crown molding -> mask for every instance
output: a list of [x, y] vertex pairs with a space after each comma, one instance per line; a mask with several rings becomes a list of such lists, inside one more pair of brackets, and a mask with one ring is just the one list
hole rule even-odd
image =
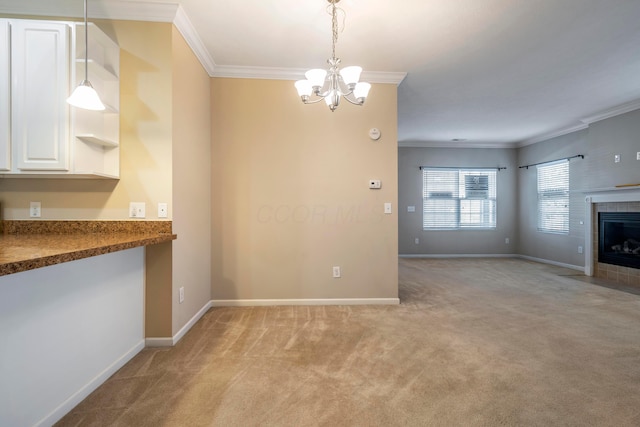
[[250, 66], [239, 66], [217, 65], [214, 70], [213, 77], [239, 78], [256, 79], [289, 80], [296, 80], [304, 78], [304, 70], [292, 68], [260, 67]]
[[91, 13], [91, 7], [89, 11], [91, 17], [106, 19], [123, 20], [132, 20], [156, 22], [173, 22], [180, 6], [178, 2], [170, 2], [148, 1], [143, 2], [134, 0], [99, 0], [93, 8], [95, 12]]
[[494, 149], [515, 148], [514, 144], [510, 142], [483, 143], [473, 142], [472, 141], [466, 142], [440, 141], [398, 141], [398, 148], [477, 148], [484, 148], [482, 149], [490, 148]]
[[590, 126], [586, 123], [582, 122], [581, 123], [550, 132], [525, 140], [516, 143], [515, 146], [519, 148], [548, 140], [554, 138], [578, 131], [588, 128]]
[[194, 53], [210, 77], [213, 77], [216, 68], [216, 64], [206, 48], [202, 40], [196, 31], [191, 21], [181, 6], [178, 6], [175, 16], [174, 24]]
[[640, 99], [638, 99], [601, 111], [590, 116], [586, 116], [580, 119], [580, 123], [534, 137], [526, 140], [520, 141], [515, 144], [518, 147], [522, 147], [551, 139], [588, 128], [593, 123], [630, 112], [640, 109]]
[[[261, 67], [245, 66], [228, 66], [217, 65], [212, 76], [214, 77], [245, 78], [283, 80], [296, 80], [303, 79], [306, 69], [292, 68]], [[384, 72], [371, 71], [362, 73], [362, 80], [372, 83], [393, 84], [399, 85], [406, 76], [406, 72]]]
[[[89, 18], [121, 20], [133, 20], [159, 22], [173, 22], [179, 5], [177, 1], [168, 2], [164, 1], [114, 0], [100, 0], [92, 2], [88, 10]], [[79, 2], [71, 0], [33, 4], [26, 1], [16, 2], [0, 0], [0, 13], [39, 16], [70, 17], [83, 17], [83, 8], [79, 6]]]
[[625, 103], [600, 112], [590, 116], [585, 117], [581, 119], [582, 122], [588, 125], [595, 122], [630, 112], [635, 110], [640, 109], [640, 99]]

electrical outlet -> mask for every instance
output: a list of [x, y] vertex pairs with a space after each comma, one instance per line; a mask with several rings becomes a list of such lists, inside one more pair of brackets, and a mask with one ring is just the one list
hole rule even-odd
[[29, 215], [32, 218], [40, 218], [41, 216], [41, 202], [30, 202], [30, 206]]
[[510, 240], [507, 236], [507, 238], [505, 238], [505, 244], [510, 244]]
[[621, 158], [619, 154], [615, 154], [617, 155], [614, 155], [614, 161], [615, 163], [619, 163], [621, 160]]
[[640, 151], [638, 151], [637, 154], [637, 160], [639, 160], [640, 162]]
[[333, 278], [340, 278], [341, 276], [341, 268], [338, 266], [333, 266]]
[[578, 246], [578, 253], [581, 254], [583, 253], [583, 248], [582, 246]]
[[184, 301], [185, 296], [184, 295], [184, 287], [180, 287], [179, 290], [179, 302], [181, 305]]
[[415, 238], [415, 239], [414, 241], [417, 246], [419, 243], [419, 238]]
[[384, 203], [384, 213], [387, 214], [391, 214], [392, 212], [392, 204], [388, 202]]
[[145, 203], [141, 202], [131, 202], [129, 208], [129, 216], [132, 218], [145, 218], [146, 215], [145, 210]]
[[158, 203], [158, 218], [167, 218], [168, 216], [168, 207], [167, 203]]
[[372, 189], [380, 189], [381, 187], [381, 182], [382, 181], [373, 179], [369, 181], [369, 188]]

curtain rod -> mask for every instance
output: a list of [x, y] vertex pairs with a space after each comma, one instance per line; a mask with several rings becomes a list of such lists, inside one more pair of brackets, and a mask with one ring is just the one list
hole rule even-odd
[[576, 155], [569, 157], [562, 158], [554, 160], [536, 163], [527, 165], [519, 166], [520, 169], [524, 168], [528, 169], [530, 167], [539, 165], [544, 164], [551, 163], [563, 160], [568, 160], [580, 157], [580, 158], [584, 159], [585, 156], [581, 154], [577, 155]]
[[420, 171], [424, 168], [433, 169], [458, 169], [479, 170], [498, 170], [498, 171], [507, 169], [507, 167], [457, 167], [435, 166], [426, 166], [422, 165], [424, 166], [419, 166]]

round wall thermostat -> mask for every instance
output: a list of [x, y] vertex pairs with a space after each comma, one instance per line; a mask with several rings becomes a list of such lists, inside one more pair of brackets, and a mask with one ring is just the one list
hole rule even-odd
[[369, 131], [369, 137], [373, 140], [377, 140], [381, 137], [381, 133], [379, 129], [375, 128], [371, 128]]

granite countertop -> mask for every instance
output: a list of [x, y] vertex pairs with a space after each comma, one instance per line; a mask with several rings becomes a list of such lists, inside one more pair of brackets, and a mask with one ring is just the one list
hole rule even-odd
[[171, 232], [171, 221], [2, 221], [3, 232], [0, 236], [0, 276], [109, 253], [122, 250], [172, 241], [178, 237]]

